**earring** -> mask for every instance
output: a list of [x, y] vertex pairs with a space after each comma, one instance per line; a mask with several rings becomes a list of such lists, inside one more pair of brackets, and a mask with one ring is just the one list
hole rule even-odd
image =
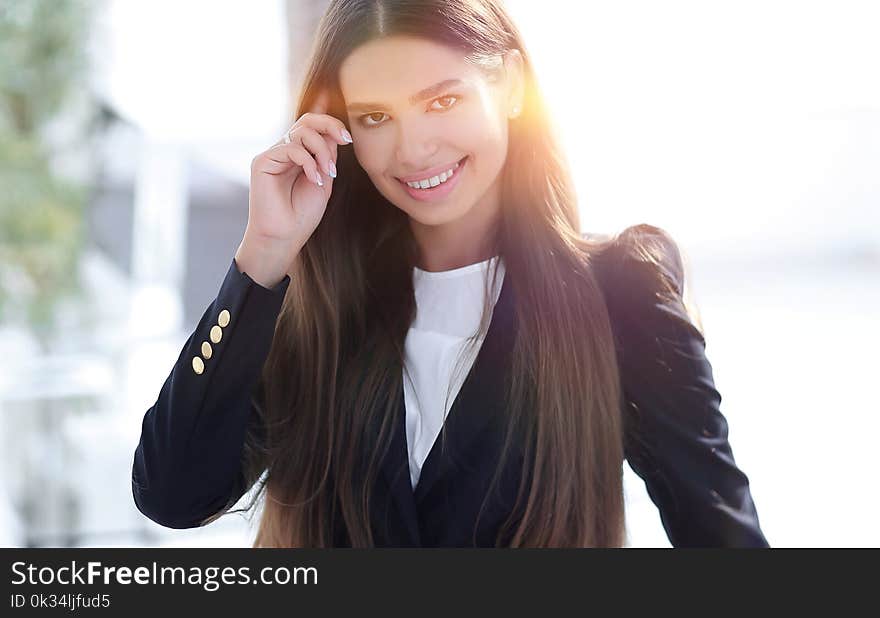
[[511, 118], [514, 118], [519, 115], [520, 107], [517, 105], [512, 108], [512, 113]]

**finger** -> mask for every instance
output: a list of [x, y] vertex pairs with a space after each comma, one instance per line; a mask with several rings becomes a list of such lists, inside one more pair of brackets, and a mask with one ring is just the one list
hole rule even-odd
[[315, 131], [305, 127], [299, 127], [291, 135], [294, 141], [299, 141], [307, 150], [313, 154], [324, 174], [331, 177], [331, 161], [335, 164], [334, 158], [327, 144], [325, 137]]
[[318, 132], [328, 136], [341, 145], [352, 143], [345, 125], [342, 121], [335, 117], [327, 114], [318, 114], [310, 112], [306, 112], [298, 119], [292, 128], [292, 130], [299, 126], [307, 126]]
[[327, 136], [322, 136], [331, 154], [331, 159], [337, 167], [337, 173], [338, 171], [339, 162], [338, 155], [337, 144], [335, 140]]
[[262, 172], [277, 175], [291, 171], [291, 163], [295, 164], [292, 169], [304, 172], [312, 182], [320, 186], [320, 174], [314, 156], [298, 143], [282, 144], [265, 152], [255, 160], [255, 169]]

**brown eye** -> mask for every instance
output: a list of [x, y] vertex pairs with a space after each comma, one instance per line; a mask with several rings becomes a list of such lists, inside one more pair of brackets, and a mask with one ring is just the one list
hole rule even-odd
[[[369, 128], [377, 126], [382, 123], [380, 122], [385, 114], [381, 112], [373, 112], [375, 113], [366, 114], [360, 118], [362, 125]], [[374, 117], [378, 116], [378, 119], [374, 118]]]
[[458, 96], [452, 95], [447, 95], [438, 98], [434, 100], [434, 103], [444, 101], [453, 101], [450, 103], [441, 103], [439, 108], [433, 108], [441, 111], [447, 109], [454, 107], [458, 100]]

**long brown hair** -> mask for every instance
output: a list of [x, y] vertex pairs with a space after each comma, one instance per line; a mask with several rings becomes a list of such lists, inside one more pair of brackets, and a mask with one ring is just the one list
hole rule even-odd
[[[522, 54], [526, 86], [521, 115], [511, 121], [507, 156], [503, 172], [502, 207], [494, 241], [516, 298], [516, 330], [506, 408], [511, 419], [502, 451], [507, 454], [515, 438], [525, 456], [517, 504], [496, 539], [514, 547], [621, 547], [625, 542], [622, 394], [615, 347], [607, 307], [591, 265], [591, 256], [613, 239], [592, 240], [581, 236], [578, 209], [568, 166], [535, 79], [530, 58], [520, 34], [500, 0], [332, 0], [320, 23], [300, 91], [296, 116], [309, 109], [320, 88], [332, 92], [330, 113], [346, 122], [337, 78], [341, 62], [358, 46], [374, 38], [400, 34], [421, 36], [457, 49], [489, 75], [498, 68], [499, 55], [515, 48]], [[334, 517], [341, 517], [353, 547], [374, 545], [369, 516], [370, 492], [389, 443], [403, 377], [404, 342], [415, 311], [412, 273], [417, 251], [405, 214], [379, 194], [350, 149], [340, 149], [333, 192], [322, 220], [289, 272], [291, 279], [256, 398], [266, 438], [248, 434], [243, 457], [249, 485], [262, 481], [248, 508], [266, 491], [255, 547], [325, 547], [333, 545]]]

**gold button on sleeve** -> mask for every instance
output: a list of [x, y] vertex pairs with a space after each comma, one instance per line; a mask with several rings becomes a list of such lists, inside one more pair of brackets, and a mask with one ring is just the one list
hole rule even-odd
[[212, 355], [212, 348], [209, 342], [203, 341], [201, 345], [201, 350], [202, 356], [206, 359], [210, 359]]
[[204, 364], [201, 358], [195, 355], [192, 360], [192, 365], [193, 369], [196, 374], [202, 374], [204, 370]]
[[231, 315], [227, 309], [223, 309], [220, 313], [218, 317], [218, 322], [219, 326], [226, 328], [225, 327], [229, 324]]
[[222, 337], [222, 330], [220, 326], [216, 325], [211, 328], [210, 333], [210, 338], [211, 342], [215, 343], [215, 344], [220, 342]]

